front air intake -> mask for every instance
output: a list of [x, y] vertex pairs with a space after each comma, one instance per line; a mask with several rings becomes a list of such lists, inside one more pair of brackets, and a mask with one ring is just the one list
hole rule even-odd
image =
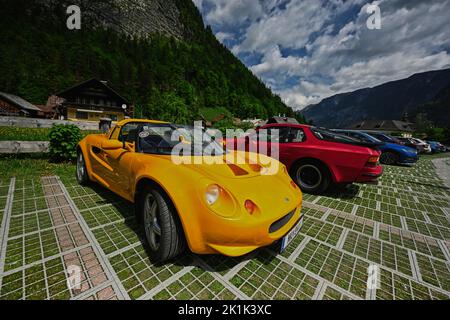
[[273, 233], [279, 230], [287, 224], [291, 219], [294, 216], [296, 209], [295, 209], [283, 217], [272, 224], [269, 229], [269, 233]]

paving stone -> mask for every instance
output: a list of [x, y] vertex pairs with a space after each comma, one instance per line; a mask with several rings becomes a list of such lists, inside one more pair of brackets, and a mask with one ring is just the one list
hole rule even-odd
[[[0, 222], [7, 216], [8, 224], [5, 251], [0, 254], [0, 268], [4, 269], [0, 277], [0, 299], [81, 299], [86, 300], [147, 299], [329, 299], [337, 300], [356, 299], [450, 299], [450, 221], [446, 208], [450, 208], [450, 191], [445, 185], [442, 176], [448, 168], [448, 160], [437, 161], [438, 171], [432, 161], [422, 158], [414, 168], [385, 166], [385, 172], [378, 185], [354, 185], [319, 196], [304, 194], [303, 202], [304, 225], [299, 235], [282, 254], [277, 254], [276, 247], [258, 250], [244, 257], [232, 258], [219, 255], [201, 256], [186, 254], [169, 263], [156, 265], [150, 261], [142, 232], [134, 216], [134, 206], [99, 186], [84, 187], [77, 184], [75, 178], [64, 178], [64, 187], [57, 177], [33, 177], [16, 180], [11, 210], [7, 215], [4, 210], [8, 201], [9, 180], [0, 179]], [[75, 290], [68, 287], [66, 270], [72, 264], [81, 268], [81, 287]], [[369, 268], [374, 266], [378, 272], [379, 284], [373, 291], [368, 288]]]

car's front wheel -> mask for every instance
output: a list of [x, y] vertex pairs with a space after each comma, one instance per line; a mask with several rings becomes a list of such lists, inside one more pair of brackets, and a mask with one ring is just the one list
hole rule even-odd
[[295, 165], [292, 171], [292, 177], [297, 184], [304, 192], [313, 194], [322, 193], [326, 191], [330, 185], [331, 181], [329, 173], [327, 169], [324, 165], [319, 162], [313, 161], [302, 161]]
[[79, 152], [78, 150], [77, 158], [76, 175], [78, 183], [82, 185], [86, 185], [90, 182], [86, 167], [84, 156], [81, 150]]
[[141, 211], [141, 219], [146, 239], [149, 245], [151, 259], [155, 262], [159, 262], [166, 261], [179, 255], [185, 248], [184, 232], [174, 207], [170, 201], [160, 190], [150, 187], [145, 187], [140, 196], [139, 201], [139, 208]]
[[388, 152], [383, 152], [380, 158], [380, 162], [383, 164], [389, 165], [393, 165], [399, 162], [399, 156], [393, 152], [387, 151]]

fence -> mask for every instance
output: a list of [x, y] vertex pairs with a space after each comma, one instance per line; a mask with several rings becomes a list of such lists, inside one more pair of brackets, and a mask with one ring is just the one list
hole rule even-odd
[[49, 142], [45, 141], [0, 141], [0, 154], [7, 154], [30, 153], [47, 153], [49, 150]]
[[68, 121], [64, 120], [58, 120], [40, 119], [34, 118], [12, 117], [0, 116], [0, 126], [4, 127], [9, 126], [27, 128], [51, 128], [55, 124], [72, 124], [78, 126], [82, 130], [99, 130], [99, 122]]

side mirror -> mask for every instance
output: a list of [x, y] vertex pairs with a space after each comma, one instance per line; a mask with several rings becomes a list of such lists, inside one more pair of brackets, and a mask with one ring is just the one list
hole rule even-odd
[[179, 137], [179, 142], [181, 143], [190, 145], [192, 143], [188, 140], [187, 140], [185, 136], [181, 135]]
[[117, 140], [110, 139], [112, 140], [104, 140], [101, 145], [102, 149], [107, 150], [115, 150], [122, 149], [123, 147], [123, 143]]

